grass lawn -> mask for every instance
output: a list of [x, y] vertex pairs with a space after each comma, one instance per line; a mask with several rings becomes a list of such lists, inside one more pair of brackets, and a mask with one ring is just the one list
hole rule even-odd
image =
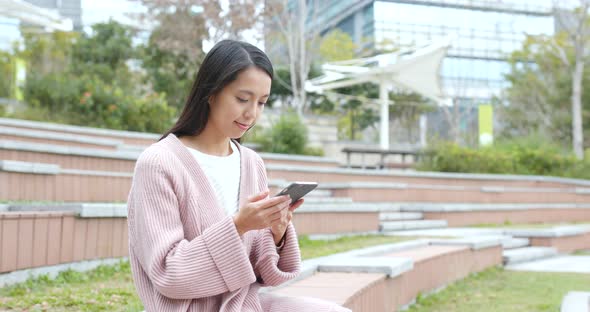
[[[418, 299], [418, 304], [408, 310], [414, 312], [439, 311], [556, 311], [565, 293], [572, 290], [590, 291], [590, 275], [577, 274], [516, 272], [495, 268], [468, 278], [452, 285], [436, 295]], [[61, 273], [53, 280], [43, 277], [20, 284], [0, 289], [0, 311], [142, 311], [142, 305], [135, 291], [128, 261], [111, 266], [102, 266], [92, 271], [83, 273], [68, 271]], [[320, 240], [310, 240], [304, 236], [299, 239], [303, 258], [307, 259], [358, 248], [413, 239], [408, 237], [358, 236], [326, 241]]]
[[478, 274], [473, 275], [448, 287], [436, 294], [422, 298], [418, 298], [417, 303], [407, 311], [412, 312], [434, 312], [438, 311], [469, 312], [475, 311], [482, 312], [487, 312], [558, 311], [564, 295], [569, 291], [590, 291], [590, 274], [552, 273], [524, 272], [506, 271], [500, 268], [492, 268]]
[[[68, 271], [59, 274], [57, 278], [53, 280], [43, 277], [20, 284], [0, 289], [0, 311], [139, 311], [144, 310], [134, 288], [129, 262], [123, 262], [113, 266], [102, 266], [92, 271], [84, 273]], [[413, 239], [409, 237], [396, 237], [368, 235], [364, 236], [346, 237], [333, 240], [310, 240], [306, 237], [299, 238], [303, 260], [359, 248]]]
[[590, 256], [590, 250], [577, 250], [579, 251], [575, 251], [572, 255], [586, 256]]

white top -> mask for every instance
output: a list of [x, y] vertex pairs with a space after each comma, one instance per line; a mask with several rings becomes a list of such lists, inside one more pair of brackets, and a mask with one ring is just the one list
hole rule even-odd
[[230, 140], [230, 145], [232, 152], [229, 156], [216, 156], [203, 153], [195, 149], [187, 147], [202, 168], [210, 183], [220, 204], [224, 208], [228, 215], [232, 215], [238, 210], [239, 200], [240, 168], [240, 154], [238, 149], [234, 142]]

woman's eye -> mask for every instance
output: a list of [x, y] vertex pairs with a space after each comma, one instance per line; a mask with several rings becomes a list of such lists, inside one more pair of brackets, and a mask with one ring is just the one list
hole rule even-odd
[[259, 102], [259, 105], [262, 106], [266, 104], [265, 102]]
[[242, 103], [245, 103], [249, 101], [246, 99], [244, 99], [237, 97], [237, 100]]

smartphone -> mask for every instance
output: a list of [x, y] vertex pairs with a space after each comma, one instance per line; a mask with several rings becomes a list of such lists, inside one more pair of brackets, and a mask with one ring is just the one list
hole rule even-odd
[[319, 183], [313, 182], [293, 182], [279, 193], [274, 196], [290, 195], [293, 204], [298, 200], [317, 187]]

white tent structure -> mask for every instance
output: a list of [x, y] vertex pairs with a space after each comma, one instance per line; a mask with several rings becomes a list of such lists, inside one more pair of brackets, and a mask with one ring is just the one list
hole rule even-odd
[[326, 91], [369, 82], [376, 83], [380, 85], [380, 148], [389, 149], [389, 105], [388, 92], [392, 85], [409, 89], [440, 104], [444, 97], [440, 84], [439, 71], [442, 61], [450, 45], [450, 39], [410, 52], [399, 51], [392, 53], [378, 55], [371, 57], [324, 64], [322, 68], [325, 75], [306, 81], [305, 88], [307, 92], [320, 93]]
[[42, 8], [21, 0], [0, 0], [0, 16], [18, 19], [19, 21], [39, 26], [44, 27], [48, 30], [53, 30], [70, 31], [74, 28], [71, 19], [63, 17], [56, 11]]

